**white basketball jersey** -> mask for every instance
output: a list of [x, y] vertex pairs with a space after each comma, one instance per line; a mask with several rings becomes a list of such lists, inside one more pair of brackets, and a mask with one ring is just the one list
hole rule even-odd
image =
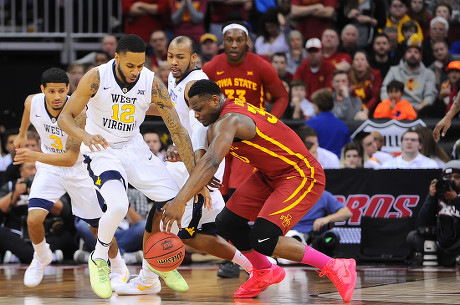
[[39, 135], [41, 140], [41, 149], [43, 153], [50, 154], [54, 154], [65, 153], [65, 147], [68, 136], [65, 132], [58, 127], [57, 121], [58, 117], [53, 117], [46, 108], [46, 99], [45, 94], [41, 93], [34, 96], [31, 101], [30, 114], [30, 122], [32, 123]]
[[142, 69], [136, 82], [128, 86], [121, 83], [115, 76], [115, 61], [114, 59], [105, 64], [98, 66], [100, 81], [100, 85], [97, 93], [89, 101], [87, 105], [87, 118], [85, 130], [90, 134], [100, 134], [111, 144], [119, 144], [126, 143], [139, 133], [139, 127], [145, 119], [146, 112], [150, 106], [151, 100], [151, 91], [154, 77], [154, 73], [145, 67]]
[[182, 124], [188, 132], [191, 139], [194, 150], [202, 149], [206, 149], [205, 143], [207, 127], [205, 127], [199, 122], [198, 122], [194, 116], [194, 111], [191, 111], [186, 103], [184, 94], [186, 85], [191, 81], [204, 79], [208, 79], [207, 75], [200, 69], [198, 69], [190, 72], [186, 77], [176, 84], [176, 80], [170, 72], [168, 79], [168, 91]]

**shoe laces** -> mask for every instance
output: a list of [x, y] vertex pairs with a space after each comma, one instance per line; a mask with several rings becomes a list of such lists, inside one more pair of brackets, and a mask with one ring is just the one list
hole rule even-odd
[[99, 277], [99, 279], [101, 282], [105, 282], [106, 281], [108, 277], [107, 275], [109, 275], [111, 270], [110, 269], [105, 262], [99, 262], [96, 264], [97, 268]]
[[320, 277], [327, 276], [334, 284], [338, 289], [344, 286], [344, 284], [340, 279], [337, 274], [337, 273], [332, 270], [332, 269], [334, 265], [333, 263], [330, 267], [328, 263], [321, 271], [315, 271], [320, 274], [319, 275]]

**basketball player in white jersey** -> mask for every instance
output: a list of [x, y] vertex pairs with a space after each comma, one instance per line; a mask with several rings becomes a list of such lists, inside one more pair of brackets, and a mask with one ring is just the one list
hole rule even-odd
[[[161, 217], [161, 207], [178, 193], [179, 188], [161, 161], [150, 152], [139, 131], [139, 127], [145, 118], [145, 114], [161, 115], [189, 172], [191, 172], [195, 164], [190, 137], [181, 124], [166, 88], [155, 76], [153, 72], [144, 67], [145, 59], [145, 44], [139, 36], [131, 34], [122, 37], [118, 43], [114, 59], [103, 65], [94, 68], [85, 74], [64, 108], [58, 120], [59, 126], [72, 137], [83, 142], [81, 150], [85, 157], [89, 172], [107, 205], [107, 210], [100, 219], [97, 243], [94, 251], [89, 257], [90, 280], [93, 291], [102, 298], [110, 298], [112, 294], [107, 267], [107, 255], [108, 247], [120, 222], [125, 216], [129, 205], [126, 190], [128, 182], [156, 203], [147, 217], [146, 231], [144, 243], [150, 235], [159, 230], [159, 224]], [[144, 258], [141, 273], [142, 277], [135, 278], [141, 290], [156, 293], [160, 291], [161, 287], [157, 274], [150, 270], [147, 262]], [[178, 291], [188, 291], [188, 285], [177, 271], [163, 272], [154, 271], [162, 276], [168, 286]], [[74, 118], [87, 106], [87, 118], [84, 130], [74, 125]], [[208, 190], [203, 187], [206, 207], [211, 204]]]
[[[195, 67], [195, 60], [197, 56], [193, 42], [189, 37], [180, 36], [173, 39], [169, 46], [167, 56], [171, 71], [168, 80], [168, 88], [169, 94], [182, 124], [190, 136], [195, 154], [195, 161], [199, 160], [206, 150], [207, 144], [207, 128], [197, 121], [193, 112], [189, 110], [186, 98], [188, 90], [195, 81], [208, 78], [202, 70]], [[190, 200], [185, 207], [177, 207], [183, 209], [184, 213], [181, 221], [182, 229], [178, 231], [178, 228], [173, 229], [185, 244], [195, 249], [239, 264], [246, 268], [251, 266], [250, 262], [233, 246], [217, 235], [217, 230], [214, 223], [217, 215], [224, 207], [225, 203], [220, 192], [217, 188], [211, 188], [212, 210], [203, 209], [203, 202]], [[166, 163], [166, 167], [179, 187], [183, 186], [189, 176], [184, 163], [175, 161], [180, 161], [180, 157], [171, 151], [168, 161], [174, 161]], [[148, 291], [140, 290], [135, 280], [126, 283], [124, 288], [120, 288], [117, 293], [123, 290], [123, 294], [148, 294]], [[216, 179], [222, 179], [224, 166], [222, 162], [216, 175]]]
[[[83, 219], [94, 228], [97, 228], [99, 219], [103, 213], [100, 207], [95, 188], [82, 163], [83, 156], [79, 154], [79, 148], [71, 144], [72, 140], [57, 125], [57, 119], [68, 97], [69, 85], [69, 78], [64, 70], [57, 68], [51, 68], [43, 72], [41, 82], [42, 93], [28, 96], [25, 102], [25, 107], [19, 133], [14, 142], [17, 151], [15, 163], [36, 162], [37, 173], [33, 181], [29, 197], [28, 228], [34, 251], [34, 257], [24, 276], [24, 284], [29, 287], [37, 286], [42, 281], [44, 268], [50, 263], [52, 254], [46, 242], [43, 221], [57, 200], [66, 192], [70, 195], [73, 214]], [[122, 280], [128, 277], [129, 271], [119, 253], [115, 242], [112, 248], [112, 278], [115, 285], [120, 286]], [[32, 122], [40, 137], [42, 152], [36, 152], [23, 148], [27, 140], [27, 130]], [[73, 153], [76, 147], [78, 152]]]

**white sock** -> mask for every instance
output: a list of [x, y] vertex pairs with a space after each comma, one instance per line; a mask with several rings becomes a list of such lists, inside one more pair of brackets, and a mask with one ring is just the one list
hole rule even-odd
[[157, 274], [150, 270], [148, 262], [144, 259], [143, 258], [142, 265], [142, 269], [144, 278], [149, 279], [155, 279], [159, 276]]
[[45, 239], [43, 239], [40, 243], [36, 244], [32, 244], [35, 252], [37, 253], [37, 258], [42, 262], [46, 261], [46, 259], [50, 250], [49, 249], [49, 244], [47, 244]]
[[100, 192], [106, 202], [107, 210], [100, 219], [99, 224], [98, 236], [95, 250], [92, 257], [94, 259], [100, 258], [108, 261], [108, 252], [109, 246], [121, 220], [125, 217], [129, 206], [128, 199], [123, 184], [118, 180], [109, 180], [104, 183], [100, 190]]
[[120, 271], [124, 269], [125, 263], [121, 256], [120, 252], [118, 250], [117, 256], [114, 258], [109, 258], [111, 266], [112, 271]]
[[236, 250], [235, 254], [232, 260], [232, 262], [236, 263], [237, 264], [246, 269], [248, 267], [252, 267], [252, 265], [248, 259], [237, 249]]

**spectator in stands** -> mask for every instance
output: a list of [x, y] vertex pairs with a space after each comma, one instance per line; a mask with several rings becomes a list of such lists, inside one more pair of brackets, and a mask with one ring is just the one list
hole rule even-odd
[[280, 24], [278, 20], [278, 11], [276, 7], [274, 7], [267, 10], [261, 17], [261, 25], [260, 34], [255, 41], [255, 45], [256, 53], [260, 55], [264, 55], [270, 58], [273, 54], [278, 53], [287, 53], [289, 50], [289, 46], [285, 34], [281, 30]]
[[170, 15], [171, 17], [169, 2], [168, 0], [122, 0], [122, 8], [124, 23], [124, 34], [134, 34], [138, 35], [147, 43], [149, 43], [150, 34], [155, 30], [159, 29], [164, 30], [170, 25]]
[[340, 43], [338, 33], [333, 29], [325, 29], [323, 33], [321, 38], [323, 58], [323, 62], [328, 62], [335, 66], [335, 70], [349, 71], [351, 64], [351, 56], [346, 53], [338, 52], [338, 47]]
[[424, 37], [428, 37], [430, 26], [430, 22], [432, 18], [432, 16], [428, 10], [427, 7], [427, 3], [423, 0], [409, 0], [408, 11], [408, 15], [410, 19], [415, 21], [420, 25]]
[[[459, 213], [460, 207], [460, 161], [454, 160], [445, 164], [442, 173], [442, 178], [432, 180], [429, 187], [429, 193], [424, 202], [418, 216], [418, 229], [410, 232], [407, 237], [407, 241], [419, 259], [417, 263], [421, 265], [423, 260], [424, 245], [426, 240], [435, 240], [438, 263], [443, 266], [452, 267], [456, 265], [456, 258], [460, 253], [460, 226], [458, 226], [460, 219]], [[439, 181], [445, 182], [440, 185]], [[447, 187], [440, 187], [443, 185]]]
[[447, 73], [447, 66], [453, 59], [449, 52], [449, 48], [447, 42], [443, 41], [433, 42], [432, 46], [434, 58], [435, 60], [430, 64], [428, 68], [434, 72], [435, 76], [436, 87], [439, 91], [441, 84], [445, 82], [448, 78]]
[[341, 36], [341, 43], [338, 49], [340, 53], [341, 52], [346, 53], [351, 55], [352, 54], [358, 49], [358, 45], [357, 44], [359, 36], [358, 30], [356, 26], [352, 24], [348, 24], [342, 29]]
[[297, 69], [306, 58], [306, 51], [304, 48], [303, 38], [301, 32], [294, 30], [289, 33], [288, 38], [289, 45], [290, 49], [286, 54], [287, 58], [287, 67], [286, 71], [294, 75]]
[[6, 171], [7, 167], [12, 163], [14, 158], [15, 152], [14, 144], [13, 143], [19, 132], [20, 131], [17, 128], [8, 130], [4, 133], [3, 134], [4, 146], [7, 153], [6, 155], [0, 156], [0, 171]]
[[401, 45], [398, 42], [398, 29], [395, 27], [389, 26], [391, 27], [385, 27], [382, 31], [383, 34], [387, 35], [388, 38], [390, 43], [390, 56], [392, 60], [393, 64], [392, 65], [398, 64], [403, 56], [404, 52], [404, 49], [401, 49]]
[[310, 126], [317, 132], [318, 136], [319, 147], [329, 150], [339, 156], [343, 146], [351, 140], [349, 130], [345, 123], [336, 117], [331, 111], [334, 105], [332, 94], [332, 90], [327, 88], [323, 88], [314, 92], [311, 99], [315, 107], [316, 116], [306, 121], [306, 125]]
[[288, 81], [292, 81], [293, 76], [292, 74], [286, 71], [287, 65], [287, 58], [285, 53], [276, 53], [271, 56], [271, 63], [280, 79], [287, 79]]
[[384, 79], [387, 73], [391, 66], [398, 64], [390, 54], [391, 50], [390, 49], [390, 43], [389, 39], [387, 35], [382, 33], [383, 34], [377, 34], [374, 39], [372, 46], [373, 50], [372, 55], [370, 59], [370, 67], [376, 70], [380, 71], [382, 79]]
[[383, 82], [380, 93], [381, 99], [382, 100], [388, 99], [387, 89], [386, 87], [390, 81], [395, 79], [404, 83], [405, 85], [405, 89], [402, 98], [409, 101], [420, 117], [421, 115], [420, 111], [425, 107], [433, 103], [437, 95], [437, 91], [435, 87], [435, 77], [433, 71], [427, 69], [421, 61], [421, 41], [417, 34], [415, 34], [408, 40], [406, 50], [404, 56], [404, 60], [397, 66], [391, 67]]
[[[113, 34], [108, 34], [103, 37], [102, 42], [101, 51], [103, 51], [107, 53], [109, 57], [109, 60], [113, 58], [116, 50], [117, 40], [117, 39]], [[79, 59], [73, 62], [77, 64], [89, 65], [93, 64], [96, 65], [96, 59], [97, 51], [94, 51]]]
[[160, 80], [166, 85], [167, 85], [169, 73], [169, 64], [166, 62], [160, 62], [158, 67], [156, 73], [159, 77]]
[[386, 19], [386, 12], [384, 0], [366, 0], [362, 1], [349, 0], [345, 1], [341, 1], [342, 5], [338, 13], [338, 23], [340, 28], [342, 28], [347, 24], [353, 24], [357, 27], [359, 35], [358, 34], [357, 48], [365, 48], [370, 45], [372, 41], [377, 29], [384, 27]]
[[451, 122], [455, 115], [459, 112], [460, 108], [460, 96], [458, 93], [455, 98], [451, 107], [445, 115], [437, 124], [433, 132], [433, 136], [436, 141], [439, 141], [441, 135], [444, 137], [451, 124]]
[[[253, 6], [252, 1], [248, 0], [234, 0], [230, 1], [220, 0], [208, 0], [210, 7], [210, 20], [209, 31], [216, 36], [218, 40], [218, 44], [223, 43], [222, 25], [229, 20], [247, 21], [246, 6]], [[235, 18], [238, 14], [241, 18]]]
[[94, 66], [98, 66], [102, 64], [106, 63], [111, 59], [109, 55], [106, 51], [100, 50], [98, 51], [96, 51], [95, 62], [94, 61]]
[[438, 98], [444, 102], [445, 107], [444, 114], [448, 112], [452, 106], [454, 101], [455, 95], [456, 97], [460, 88], [460, 61], [451, 61], [446, 68], [447, 74], [447, 79], [441, 84], [439, 92]]
[[375, 131], [371, 131], [371, 135], [373, 135], [375, 142], [377, 146], [377, 151], [382, 151], [382, 149], [384, 145], [384, 138], [380, 132], [373, 130]]
[[85, 68], [83, 64], [73, 63], [68, 66], [67, 71], [70, 83], [69, 82], [70, 87], [69, 94], [70, 96], [75, 90], [79, 82], [83, 76], [85, 71]]
[[211, 60], [219, 53], [219, 49], [217, 37], [213, 34], [209, 33], [204, 33], [200, 38], [201, 50], [200, 54], [202, 59], [203, 65], [207, 62]]
[[[32, 129], [27, 131], [27, 139], [23, 147], [34, 151], [40, 152], [41, 150], [40, 144], [41, 144], [39, 135], [38, 134], [35, 130], [35, 129], [30, 128]], [[11, 163], [7, 168], [5, 172], [5, 181], [10, 181], [15, 180], [20, 178], [20, 165], [18, 164]]]
[[393, 156], [385, 152], [379, 151], [376, 139], [372, 133], [365, 132], [361, 132], [353, 139], [360, 142], [364, 150], [364, 153], [367, 154], [368, 160], [364, 164], [364, 168], [372, 168], [377, 169], [381, 168], [382, 164], [389, 160], [393, 158]]
[[356, 120], [366, 120], [368, 117], [367, 113], [363, 111], [362, 102], [360, 98], [356, 97], [351, 97], [349, 93], [350, 89], [349, 81], [347, 72], [339, 70], [333, 71], [332, 82], [334, 105], [332, 112], [335, 116], [341, 120], [347, 121]]
[[[398, 30], [398, 43], [403, 43], [404, 39], [401, 28], [404, 23], [409, 20], [413, 20], [407, 14], [407, 6], [404, 0], [390, 0], [390, 7], [385, 26], [388, 27], [396, 27]], [[423, 41], [423, 33], [421, 27], [417, 22], [417, 33]]]
[[[27, 218], [28, 210], [28, 200], [30, 188], [34, 176], [36, 172], [35, 163], [30, 162], [20, 165], [20, 178], [16, 180], [10, 181], [3, 185], [0, 190], [0, 214], [3, 215], [0, 227], [0, 251], [4, 256], [3, 263], [18, 262], [27, 264], [32, 261], [34, 250], [28, 238]], [[51, 215], [46, 218], [44, 224], [44, 229], [47, 235], [47, 240], [53, 253], [53, 262], [61, 262], [63, 258], [63, 250], [73, 252], [74, 247], [73, 240], [71, 209], [68, 196], [64, 196], [55, 203], [51, 210]]]
[[[460, 39], [460, 30], [459, 28], [460, 22], [458, 14], [457, 17], [453, 19], [453, 10], [451, 5], [445, 1], [441, 1], [443, 2], [438, 3], [434, 9], [434, 16], [437, 17], [442, 17], [449, 23], [449, 27], [447, 38], [448, 42], [451, 43], [456, 41]], [[457, 8], [459, 4], [457, 0]]]
[[319, 147], [318, 136], [316, 132], [312, 127], [305, 125], [298, 127], [295, 131], [303, 141], [310, 152], [318, 161], [324, 169], [339, 169], [339, 159], [336, 154], [326, 149]]
[[401, 31], [404, 38], [404, 40], [399, 44], [404, 46], [404, 45], [407, 41], [412, 35], [417, 33], [417, 24], [415, 21], [409, 20], [405, 22], [404, 22], [401, 27]]
[[292, 119], [307, 120], [314, 116], [315, 116], [315, 109], [313, 105], [310, 101], [305, 98], [306, 94], [306, 84], [302, 80], [298, 79], [299, 80], [294, 80], [290, 83], [291, 93], [291, 97], [290, 106], [292, 109]]
[[433, 131], [429, 128], [425, 126], [419, 125], [414, 129], [419, 133], [422, 145], [420, 153], [429, 158], [434, 160], [438, 165], [439, 168], [443, 168], [446, 163], [450, 160], [448, 155], [438, 143], [434, 140], [432, 135]]
[[382, 166], [382, 168], [387, 169], [406, 169], [429, 168], [439, 168], [437, 164], [434, 160], [427, 157], [421, 154], [420, 151], [422, 147], [420, 136], [415, 130], [409, 130], [404, 132], [401, 138], [401, 149], [402, 153], [398, 156], [386, 162]]
[[174, 26], [174, 36], [176, 37], [182, 35], [190, 37], [198, 44], [202, 35], [206, 32], [204, 26], [204, 22], [205, 15], [207, 8], [207, 0], [171, 0], [171, 19]]
[[[334, 250], [339, 243], [340, 237], [331, 227], [335, 222], [347, 221], [353, 215], [349, 208], [345, 206], [339, 201], [329, 192], [325, 190], [319, 199], [314, 205], [290, 231], [286, 235], [286, 236], [295, 238], [304, 243], [310, 245], [314, 248], [332, 257]], [[289, 261], [283, 260], [279, 260], [279, 263], [289, 263]]]
[[295, 73], [293, 79], [301, 79], [307, 84], [307, 93], [306, 98], [310, 100], [312, 93], [321, 88], [331, 88], [332, 72], [336, 69], [333, 65], [322, 61], [323, 56], [321, 51], [322, 47], [320, 40], [317, 38], [311, 38], [306, 43], [305, 47], [307, 51], [307, 57], [298, 68]]
[[373, 69], [370, 67], [368, 54], [363, 50], [359, 50], [354, 53], [351, 69], [349, 73], [349, 77], [351, 82], [351, 96], [359, 97], [362, 101], [364, 110], [368, 115], [373, 112], [379, 100], [379, 93], [382, 82], [380, 71]]
[[162, 141], [161, 136], [161, 135], [157, 130], [153, 129], [148, 129], [143, 131], [143, 138], [149, 147], [150, 151], [162, 161], [164, 162], [163, 158], [166, 151], [166, 148]]
[[[144, 229], [145, 229], [147, 215], [149, 211], [148, 198], [135, 188], [129, 187], [127, 191], [128, 195], [129, 207], [125, 218], [121, 221], [115, 234], [120, 253], [127, 264], [138, 264], [142, 262], [143, 255], [142, 250]], [[75, 222], [77, 234], [83, 239], [86, 250], [80, 249], [74, 252], [74, 261], [77, 263], [87, 263], [90, 252], [93, 251], [96, 243], [96, 239], [85, 221], [78, 219]]]
[[396, 80], [392, 80], [387, 86], [387, 91], [388, 99], [381, 101], [377, 106], [373, 115], [374, 118], [385, 118], [397, 120], [414, 120], [417, 118], [417, 114], [412, 106], [409, 101], [401, 99], [404, 91], [404, 83]]
[[152, 32], [150, 36], [148, 47], [148, 54], [151, 64], [151, 70], [155, 72], [158, 68], [159, 64], [163, 62], [163, 63], [167, 62], [167, 50], [169, 42], [165, 32], [162, 30], [157, 29]]
[[424, 39], [422, 47], [423, 49], [423, 62], [425, 66], [429, 66], [435, 59], [433, 48], [433, 44], [436, 42], [444, 42], [448, 43], [447, 39], [447, 35], [449, 27], [448, 22], [442, 17], [436, 17], [431, 20], [430, 25], [430, 31], [429, 36]]
[[321, 34], [326, 28], [330, 28], [335, 15], [335, 12], [339, 5], [337, 0], [315, 0], [311, 1], [293, 0], [291, 2], [291, 15], [298, 22], [297, 30], [302, 33], [304, 39], [308, 40], [312, 38], [319, 38]]
[[340, 164], [340, 168], [363, 168], [365, 161], [365, 156], [367, 162], [367, 155], [364, 154], [364, 150], [361, 144], [353, 141], [344, 145], [341, 151]]

